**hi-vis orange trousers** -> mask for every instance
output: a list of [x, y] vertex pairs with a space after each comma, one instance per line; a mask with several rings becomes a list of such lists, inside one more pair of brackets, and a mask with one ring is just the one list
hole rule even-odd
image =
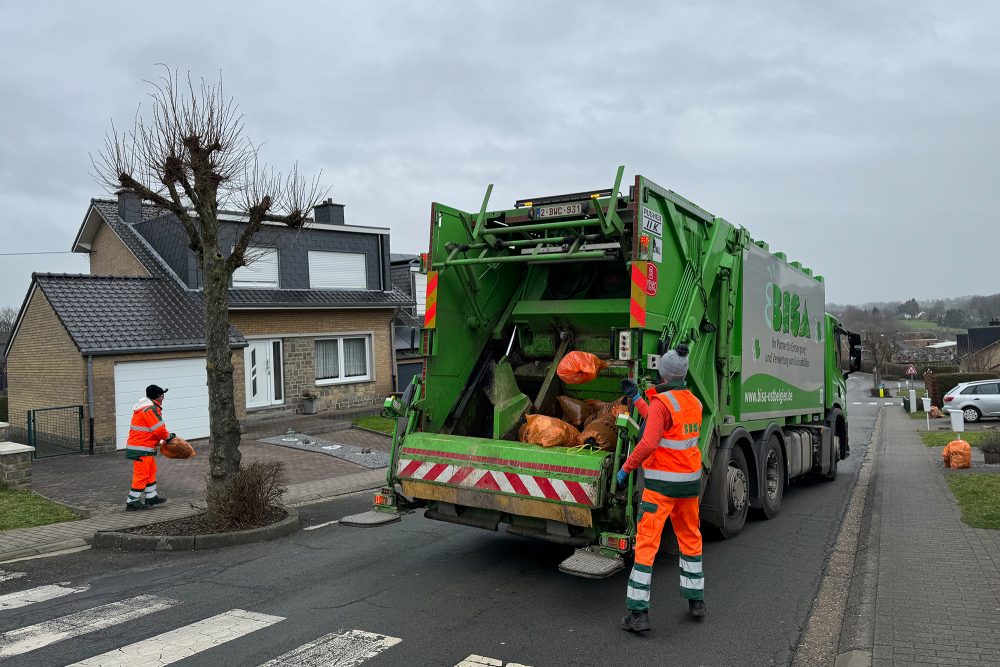
[[647, 610], [649, 606], [652, 570], [655, 559], [659, 549], [662, 532], [667, 519], [671, 521], [679, 545], [680, 587], [683, 597], [693, 600], [704, 600], [704, 575], [702, 565], [702, 538], [699, 525], [699, 501], [697, 497], [675, 499], [644, 488], [640, 505], [640, 516], [637, 528], [634, 563], [627, 587], [627, 606], [633, 610]]
[[147, 498], [154, 498], [157, 496], [156, 485], [156, 475], [157, 467], [155, 457], [151, 456], [143, 456], [133, 461], [133, 472], [132, 483], [127, 502], [131, 504], [140, 502], [144, 493]]

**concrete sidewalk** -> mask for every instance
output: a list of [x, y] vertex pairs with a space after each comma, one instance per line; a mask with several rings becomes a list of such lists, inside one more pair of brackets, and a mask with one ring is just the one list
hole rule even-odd
[[[0, 562], [89, 545], [96, 531], [138, 526], [187, 516], [197, 513], [190, 500], [176, 499], [152, 510], [141, 512], [126, 512], [122, 509], [94, 512], [89, 518], [37, 527], [17, 529], [0, 532]], [[377, 488], [385, 483], [386, 469], [364, 471], [323, 479], [290, 484], [283, 499], [286, 505], [308, 504], [351, 493]]]
[[939, 449], [924, 447], [917, 430], [924, 424], [912, 421], [901, 409], [889, 407], [882, 414], [878, 450], [860, 543], [840, 647], [838, 664], [873, 664], [877, 666], [908, 664], [1000, 665], [1000, 531], [974, 529], [961, 522], [959, 509], [944, 477], [948, 474], [938, 463]]

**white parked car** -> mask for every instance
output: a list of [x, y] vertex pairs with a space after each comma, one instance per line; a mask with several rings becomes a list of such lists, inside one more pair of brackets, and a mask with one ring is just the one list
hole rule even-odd
[[985, 417], [1000, 417], [1000, 379], [961, 383], [949, 391], [943, 398], [945, 410], [961, 410], [966, 422], [976, 422]]

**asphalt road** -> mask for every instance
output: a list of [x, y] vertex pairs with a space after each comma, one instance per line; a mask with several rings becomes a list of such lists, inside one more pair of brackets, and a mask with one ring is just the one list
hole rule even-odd
[[[395, 525], [374, 529], [357, 529], [327, 523], [366, 508], [368, 494], [301, 508], [307, 530], [280, 541], [213, 552], [128, 554], [88, 551], [0, 566], [0, 597], [0, 626], [0, 661], [7, 665], [62, 665], [110, 652], [110, 664], [127, 656], [116, 649], [172, 630], [196, 652], [183, 665], [258, 665], [340, 630], [359, 630], [398, 639], [394, 642], [357, 634], [344, 635], [341, 654], [355, 653], [356, 659], [291, 656], [282, 664], [393, 665], [455, 666], [473, 654], [523, 666], [590, 665], [755, 665], [788, 663], [808, 615], [873, 426], [878, 400], [867, 398], [868, 377], [850, 380], [851, 456], [842, 463], [834, 483], [804, 482], [787, 489], [781, 514], [771, 521], [751, 521], [735, 540], [705, 544], [707, 618], [701, 624], [690, 621], [678, 592], [676, 558], [662, 552], [653, 580], [651, 616], [654, 631], [643, 636], [628, 635], [617, 627], [625, 605], [626, 572], [599, 582], [559, 574], [557, 565], [571, 549], [532, 540], [432, 521], [414, 513]], [[4, 610], [3, 600], [20, 604], [25, 591], [54, 585], [81, 590]], [[188, 625], [236, 609], [257, 612], [249, 620], [229, 614], [192, 628]], [[170, 655], [163, 658], [126, 659], [131, 665], [165, 664]], [[366, 640], [377, 655], [364, 661]]]

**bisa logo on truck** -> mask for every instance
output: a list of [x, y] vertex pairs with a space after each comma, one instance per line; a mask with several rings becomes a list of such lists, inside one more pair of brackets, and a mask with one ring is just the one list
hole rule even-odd
[[797, 294], [789, 290], [784, 290], [776, 283], [772, 283], [768, 286], [767, 295], [767, 308], [772, 329], [777, 333], [782, 333], [801, 338], [811, 338], [811, 330], [808, 306]]

